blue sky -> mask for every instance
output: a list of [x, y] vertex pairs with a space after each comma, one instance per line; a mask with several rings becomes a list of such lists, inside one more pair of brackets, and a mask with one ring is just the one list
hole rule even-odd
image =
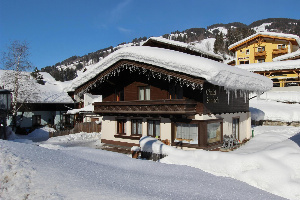
[[158, 36], [178, 30], [182, 31], [189, 28], [204, 28], [216, 23], [221, 23], [240, 22], [248, 25], [253, 22], [261, 19], [270, 18], [285, 18], [300, 19], [299, 9], [300, 5], [300, 0], [254, 0], [250, 1], [226, 0], [150, 0], [39, 0], [0, 0], [0, 52], [5, 51], [5, 47], [13, 40], [25, 40], [29, 43], [31, 56], [30, 59], [34, 66], [40, 68], [47, 66], [53, 65], [74, 55], [80, 56], [111, 46], [116, 46], [123, 42], [130, 42], [135, 38], [143, 37]]

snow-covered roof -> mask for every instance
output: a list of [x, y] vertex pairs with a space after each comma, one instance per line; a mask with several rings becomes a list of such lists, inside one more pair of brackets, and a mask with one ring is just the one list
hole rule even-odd
[[289, 59], [294, 58], [300, 56], [300, 49], [294, 52], [282, 55], [274, 58], [273, 61], [280, 61]]
[[68, 109], [67, 114], [75, 114], [83, 112], [93, 112], [94, 110], [94, 106], [91, 104], [89, 105], [79, 109], [75, 109], [69, 110]]
[[243, 43], [244, 42], [245, 42], [250, 39], [260, 35], [265, 36], [279, 37], [284, 38], [288, 38], [295, 39], [300, 47], [300, 40], [299, 36], [291, 34], [280, 33], [272, 32], [259, 32], [257, 33], [252, 35], [231, 45], [227, 48], [230, 49], [238, 45]]
[[271, 62], [257, 63], [241, 65], [237, 65], [236, 67], [242, 69], [253, 72], [256, 71], [267, 71], [276, 70], [295, 69], [299, 69], [300, 67], [300, 60], [290, 60], [286, 61]]
[[[74, 103], [74, 102], [65, 89], [70, 84], [67, 82], [61, 82], [57, 81], [49, 74], [45, 72], [41, 72], [44, 78], [45, 85], [38, 84], [33, 78], [27, 78], [23, 80], [20, 80], [20, 88], [23, 93], [22, 95], [20, 92], [19, 96], [18, 101], [24, 101], [27, 103]], [[3, 78], [3, 83], [6, 89], [13, 90], [13, 84], [11, 80], [12, 77], [2, 77], [5, 76], [10, 76], [10, 74], [14, 72], [10, 70], [0, 70], [0, 78]], [[25, 76], [30, 77], [30, 72], [21, 72]]]
[[198, 43], [187, 43], [171, 40], [161, 37], [151, 37], [144, 43], [146, 43], [150, 40], [152, 40], [163, 43], [168, 44], [175, 46], [181, 47], [192, 51], [196, 52], [213, 57], [217, 58], [218, 59], [223, 60], [222, 56], [219, 55], [214, 53], [213, 51], [208, 51], [203, 48], [203, 45], [201, 45]]
[[209, 82], [215, 85], [224, 86], [225, 89], [230, 90], [240, 90], [261, 92], [270, 90], [272, 87], [272, 81], [265, 77], [247, 71], [205, 58], [166, 49], [146, 46], [139, 47], [131, 47], [123, 48], [109, 55], [89, 69], [84, 75], [73, 80], [69, 91], [73, 91], [77, 88], [98, 75], [100, 73], [111, 66], [115, 63], [121, 60], [130, 60], [149, 64], [155, 66], [161, 67], [166, 69], [183, 73], [197, 77], [206, 79]]

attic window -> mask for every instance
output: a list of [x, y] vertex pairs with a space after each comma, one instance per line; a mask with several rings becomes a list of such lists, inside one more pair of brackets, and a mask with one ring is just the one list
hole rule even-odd
[[250, 53], [250, 49], [246, 49], [246, 54], [249, 55]]

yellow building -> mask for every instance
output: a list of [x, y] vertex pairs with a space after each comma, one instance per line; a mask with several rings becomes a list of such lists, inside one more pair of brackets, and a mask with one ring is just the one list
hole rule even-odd
[[272, 62], [274, 58], [286, 54], [294, 52], [298, 50], [300, 45], [300, 39], [297, 35], [279, 33], [269, 32], [259, 32], [235, 43], [229, 46], [229, 50], [235, 53], [235, 65], [246, 64], [268, 62]]
[[[299, 59], [300, 45], [300, 38], [296, 35], [279, 33], [269, 32], [259, 32], [235, 43], [229, 46], [229, 50], [235, 53], [235, 65], [248, 64], [260, 63], [269, 62], [279, 62], [285, 60]], [[266, 65], [258, 65], [260, 69], [254, 71], [249, 69], [255, 67], [249, 66], [242, 67], [247, 70], [247, 68], [255, 73], [261, 74], [268, 77], [272, 79], [274, 83], [274, 86], [287, 87], [285, 86], [299, 85], [299, 66], [292, 67], [288, 69], [279, 68], [267, 69], [261, 68]], [[257, 67], [254, 68], [258, 69]]]

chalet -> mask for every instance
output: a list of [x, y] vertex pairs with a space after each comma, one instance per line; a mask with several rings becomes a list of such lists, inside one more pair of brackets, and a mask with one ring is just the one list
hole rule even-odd
[[249, 110], [248, 97], [249, 92], [262, 92], [271, 89], [272, 81], [262, 76], [220, 63], [210, 59], [164, 48], [145, 46], [123, 48], [111, 54], [87, 71], [85, 75], [74, 80], [69, 92], [77, 102], [82, 101], [84, 94], [89, 93], [96, 95], [102, 95], [102, 102], [94, 102], [94, 113], [102, 115], [102, 134], [101, 139], [102, 143], [113, 144], [128, 146], [138, 145], [141, 137], [147, 135], [166, 141], [173, 145], [181, 141], [186, 147], [201, 148], [205, 149], [221, 144], [224, 135], [231, 135], [240, 140], [250, 137], [251, 117]]
[[[283, 66], [287, 63], [271, 64], [265, 64], [260, 66], [258, 63], [265, 63], [282, 61], [287, 60], [295, 60], [300, 58], [300, 39], [297, 35], [279, 33], [267, 32], [259, 32], [240, 41], [236, 43], [229, 46], [229, 50], [235, 53], [235, 64], [241, 68], [245, 69], [252, 72], [266, 76], [272, 79], [274, 83], [274, 86], [283, 87], [294, 85], [299, 85], [300, 82], [299, 77], [299, 70], [297, 64], [293, 67], [289, 66]], [[249, 64], [254, 66], [241, 66], [241, 64]]]
[[271, 32], [259, 32], [235, 43], [229, 46], [228, 49], [234, 53], [235, 53], [235, 61], [236, 65], [245, 64], [259, 63], [266, 62], [272, 62], [276, 57], [292, 53], [298, 50], [300, 45], [300, 38], [296, 35], [279, 33]]
[[[19, 75], [23, 77], [20, 79], [20, 89], [19, 96], [17, 100], [17, 127], [22, 128], [17, 132], [24, 131], [36, 127], [47, 125], [53, 126], [58, 129], [63, 129], [64, 123], [68, 123], [64, 117], [64, 113], [66, 113], [69, 109], [74, 107], [74, 102], [67, 92], [65, 92], [61, 86], [54, 79], [51, 75], [45, 72], [40, 72], [44, 77], [44, 85], [39, 84], [31, 77], [29, 72], [23, 72]], [[0, 76], [4, 81], [4, 76], [9, 76], [13, 77], [11, 70], [0, 70]], [[13, 86], [11, 80], [5, 80], [3, 83], [4, 88], [10, 89], [13, 91]], [[10, 115], [8, 122], [8, 124], [12, 124], [12, 118]], [[25, 81], [28, 84], [24, 84]], [[15, 94], [12, 92], [13, 96]]]

